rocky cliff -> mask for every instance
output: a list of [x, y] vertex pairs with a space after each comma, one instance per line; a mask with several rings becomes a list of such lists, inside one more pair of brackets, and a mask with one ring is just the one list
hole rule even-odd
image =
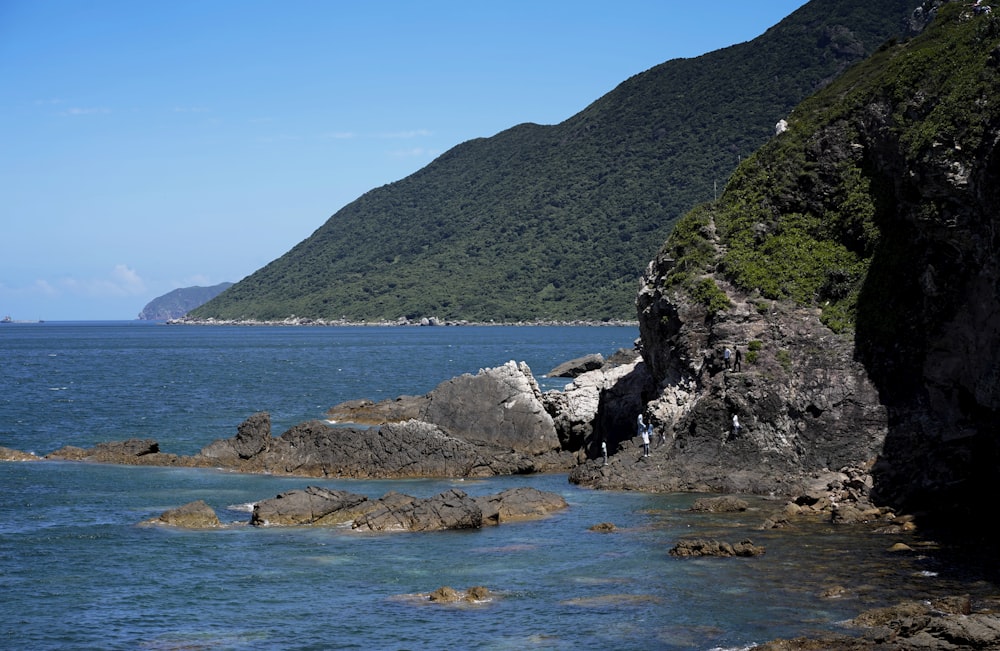
[[190, 311], [202, 305], [233, 285], [230, 281], [207, 287], [197, 286], [176, 289], [147, 303], [137, 317], [140, 320], [164, 321], [183, 317]]
[[[772, 141], [740, 166], [720, 200], [686, 214], [647, 271], [637, 301], [644, 358], [660, 389], [647, 409], [668, 438], [658, 478], [725, 488], [773, 489], [846, 467], [861, 469], [875, 499], [896, 507], [940, 512], [979, 505], [999, 474], [1000, 462], [996, 423], [1000, 404], [1000, 276], [998, 220], [1000, 165], [1000, 18], [962, 3], [937, 3], [935, 20], [918, 38], [887, 46], [793, 111]], [[748, 468], [761, 471], [752, 481], [740, 479]], [[734, 351], [727, 371], [724, 349]], [[740, 369], [731, 368], [739, 351]]]

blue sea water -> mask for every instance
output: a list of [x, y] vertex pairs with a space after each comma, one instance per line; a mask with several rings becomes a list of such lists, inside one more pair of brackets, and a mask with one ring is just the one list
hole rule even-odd
[[[866, 608], [911, 598], [994, 589], [959, 575], [931, 554], [894, 555], [885, 551], [897, 539], [822, 525], [763, 531], [758, 527], [775, 503], [755, 498], [742, 514], [708, 516], [687, 510], [697, 496], [588, 491], [569, 484], [564, 474], [478, 480], [352, 481], [245, 475], [216, 471], [43, 462], [0, 464], [0, 649], [700, 649], [737, 648], [826, 629]], [[446, 378], [514, 360], [527, 362], [546, 389], [564, 383], [539, 377], [560, 362], [589, 353], [631, 347], [638, 331], [629, 327], [466, 327], [452, 328], [198, 327], [109, 322], [0, 325], [0, 445], [44, 454], [68, 444], [83, 446], [136, 436], [158, 439], [162, 450], [190, 455], [214, 439], [232, 436], [238, 423], [257, 410], [271, 412], [275, 435], [345, 400], [425, 393]], [[254, 528], [244, 525], [252, 502], [313, 484], [379, 497], [391, 490], [424, 497], [455, 487], [477, 496], [525, 484], [564, 495], [570, 508], [548, 519], [473, 531], [362, 536], [346, 528]], [[677, 560], [666, 553], [676, 541], [690, 536], [735, 541], [749, 538], [768, 551], [755, 559]], [[177, 531], [136, 526], [163, 511], [202, 498], [234, 527], [215, 531]], [[497, 595], [488, 604], [433, 606], [420, 596], [445, 585], [461, 590], [482, 584]], [[594, 533], [592, 524], [614, 522], [615, 533]]]

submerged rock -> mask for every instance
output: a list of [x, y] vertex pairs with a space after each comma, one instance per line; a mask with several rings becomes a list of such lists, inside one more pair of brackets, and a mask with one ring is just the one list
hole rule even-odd
[[563, 497], [555, 493], [545, 492], [529, 487], [520, 487], [506, 490], [497, 494], [476, 498], [477, 503], [482, 511], [482, 525], [496, 525], [507, 522], [530, 520], [545, 517], [557, 511], [567, 508], [567, 503]]
[[683, 557], [699, 557], [703, 556], [726, 557], [749, 557], [762, 555], [766, 552], [764, 547], [756, 546], [749, 539], [734, 544], [712, 540], [685, 540], [677, 543], [669, 552], [670, 556]]
[[66, 446], [47, 455], [46, 459], [73, 461], [85, 461], [126, 465], [135, 465], [151, 459], [165, 460], [170, 458], [174, 455], [161, 455], [158, 443], [152, 439], [131, 438], [124, 441], [102, 442], [89, 449], [72, 446]]
[[42, 459], [36, 455], [6, 447], [0, 446], [0, 461], [37, 461]]
[[471, 587], [464, 592], [460, 592], [448, 586], [443, 586], [428, 595], [429, 601], [439, 603], [471, 602], [476, 603], [492, 600], [493, 595], [485, 586], [475, 586]]
[[695, 501], [690, 510], [697, 512], [720, 513], [742, 512], [747, 510], [749, 504], [744, 500], [731, 496], [720, 496], [711, 498], [701, 498]]
[[202, 499], [164, 512], [159, 517], [148, 520], [143, 523], [147, 525], [161, 525], [189, 529], [201, 529], [218, 528], [222, 526], [215, 511], [206, 503]]

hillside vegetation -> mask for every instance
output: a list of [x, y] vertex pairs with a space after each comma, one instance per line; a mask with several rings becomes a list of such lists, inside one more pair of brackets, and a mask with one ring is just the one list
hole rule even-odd
[[[797, 463], [820, 450], [819, 463], [836, 469], [829, 444], [842, 434], [857, 467], [871, 468], [873, 495], [882, 503], [968, 524], [986, 505], [1000, 465], [996, 420], [1000, 411], [1000, 372], [995, 364], [1000, 346], [1000, 83], [1000, 13], [975, 12], [969, 3], [940, 3], [934, 22], [917, 37], [889, 44], [796, 108], [788, 117], [788, 128], [738, 167], [721, 198], [687, 213], [657, 257], [642, 295], [647, 297], [642, 320], [644, 359], [653, 360], [659, 379], [689, 371], [683, 362], [697, 357], [704, 342], [735, 342], [747, 348], [751, 372], [730, 382], [727, 375], [686, 402], [669, 395], [669, 404], [696, 404], [689, 432], [719, 414], [738, 411], [759, 440], [771, 432], [775, 450], [785, 441], [795, 441], [790, 458]], [[687, 358], [675, 353], [685, 341], [690, 343]]]
[[713, 199], [737, 164], [773, 134], [775, 123], [805, 97], [903, 30], [914, 0], [813, 0], [757, 39], [693, 59], [669, 61], [629, 79], [573, 117], [556, 126], [519, 125], [494, 136], [462, 143], [410, 177], [371, 191], [336, 213], [309, 238], [189, 315], [195, 318], [279, 319], [291, 316], [372, 321], [427, 317], [481, 321], [632, 319], [640, 274], [671, 231], [678, 216], [697, 203]]
[[[941, 19], [919, 40], [889, 44], [795, 109], [789, 117], [789, 129], [757, 152], [735, 172], [720, 202], [703, 204], [682, 217], [663, 250], [676, 263], [667, 283], [685, 285], [708, 305], [717, 292], [704, 290], [707, 272], [718, 270], [737, 287], [766, 299], [790, 299], [799, 304], [821, 306], [824, 322], [838, 332], [854, 330], [863, 288], [874, 313], [902, 289], [868, 277], [876, 253], [892, 257], [892, 265], [878, 267], [896, 274], [907, 265], [907, 251], [896, 251], [898, 232], [883, 238], [884, 229], [898, 228], [897, 216], [917, 210], [924, 220], [941, 219], [942, 207], [951, 202], [947, 197], [911, 205], [921, 193], [904, 189], [913, 180], [895, 177], [896, 168], [914, 168], [944, 154], [983, 150], [991, 99], [1000, 86], [990, 46], [999, 27], [991, 16], [975, 17], [966, 5], [951, 3], [940, 8]], [[888, 110], [892, 140], [901, 142], [902, 152], [873, 152], [889, 134], [869, 133], [874, 115]], [[900, 160], [875, 170], [871, 158], [880, 155]], [[893, 315], [881, 318], [883, 330], [893, 330], [886, 324]], [[716, 230], [724, 248], [720, 251], [715, 243]]]

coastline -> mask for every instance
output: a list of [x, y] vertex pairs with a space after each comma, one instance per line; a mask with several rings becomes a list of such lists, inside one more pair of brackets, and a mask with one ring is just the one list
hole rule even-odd
[[294, 316], [294, 315], [283, 319], [269, 320], [245, 319], [193, 319], [185, 317], [164, 321], [164, 325], [223, 326], [305, 326], [328, 327], [456, 327], [460, 326], [477, 327], [632, 327], [638, 327], [638, 320], [611, 320], [603, 321], [575, 320], [568, 321], [550, 320], [518, 321], [511, 322], [493, 321], [483, 322], [463, 320], [440, 320], [435, 317], [423, 318], [416, 320], [401, 318], [394, 321], [352, 321], [344, 319], [328, 320]]

